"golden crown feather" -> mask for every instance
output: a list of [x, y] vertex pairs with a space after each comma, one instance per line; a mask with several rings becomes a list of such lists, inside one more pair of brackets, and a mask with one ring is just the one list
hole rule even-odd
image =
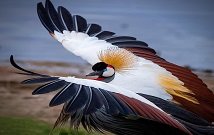
[[113, 47], [109, 48], [105, 50], [100, 51], [98, 55], [98, 59], [99, 57], [100, 61], [105, 62], [105, 63], [114, 67], [115, 71], [120, 72], [132, 69], [136, 63], [137, 59], [137, 58], [134, 54], [130, 52], [125, 49], [120, 48], [116, 47]]

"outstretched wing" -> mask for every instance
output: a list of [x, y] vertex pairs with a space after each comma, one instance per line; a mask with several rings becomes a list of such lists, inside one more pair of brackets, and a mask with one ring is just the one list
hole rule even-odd
[[76, 55], [81, 57], [93, 65], [99, 61], [97, 55], [101, 50], [104, 50], [110, 47], [128, 47], [129, 49], [129, 45], [132, 45], [132, 47], [138, 47], [146, 49], [155, 52], [153, 49], [149, 48], [147, 44], [146, 43], [141, 41], [137, 41], [136, 38], [128, 36], [115, 36], [114, 37], [115, 33], [108, 31], [102, 30], [101, 26], [97, 24], [91, 24], [87, 23], [86, 19], [78, 15], [74, 15], [72, 16], [70, 12], [66, 9], [63, 7], [59, 6], [57, 11], [49, 0], [46, 0], [45, 7], [44, 7], [42, 3], [38, 3], [37, 8], [37, 12], [39, 17], [41, 21], [44, 26], [53, 37], [60, 42], [61, 42], [64, 47]]
[[[117, 121], [122, 118], [126, 121], [130, 120], [131, 121], [142, 119], [143, 120], [148, 121], [148, 124], [154, 124], [158, 125], [163, 128], [168, 128], [176, 133], [185, 134], [191, 134], [182, 124], [161, 109], [153, 103], [145, 98], [131, 91], [115, 86], [111, 84], [99, 81], [93, 80], [83, 79], [72, 77], [66, 77], [52, 76], [40, 74], [26, 70], [16, 64], [12, 55], [10, 61], [13, 66], [18, 69], [22, 71], [22, 74], [32, 76], [33, 78], [25, 80], [21, 83], [26, 84], [33, 84], [38, 83], [42, 85], [34, 90], [32, 94], [43, 94], [58, 90], [59, 92], [54, 96], [50, 102], [49, 106], [54, 106], [64, 104], [62, 114], [70, 116], [73, 123], [82, 121], [84, 124], [88, 125], [90, 120], [85, 120], [86, 117], [90, 116], [94, 119], [99, 119], [92, 114], [102, 115], [101, 114], [109, 117], [109, 120], [114, 117]], [[91, 126], [96, 126], [91, 123]], [[98, 128], [104, 128], [99, 126], [98, 126]], [[62, 119], [62, 116], [58, 117]], [[141, 129], [144, 130], [149, 130], [147, 129]], [[124, 124], [123, 122], [119, 124]]]
[[[81, 57], [93, 65], [94, 64], [100, 61], [97, 55], [100, 51], [107, 49], [111, 47], [117, 47], [124, 48], [135, 54], [137, 56], [139, 56], [142, 67], [140, 72], [135, 73], [142, 78], [135, 78], [135, 80], [130, 80], [131, 78], [124, 80], [122, 85], [128, 85], [134, 89], [129, 89], [136, 92], [134, 88], [135, 86], [138, 91], [140, 90], [138, 85], [132, 85], [127, 82], [131, 82], [129, 81], [143, 80], [147, 88], [143, 91], [138, 93], [143, 93], [148, 94], [172, 101], [210, 121], [214, 121], [214, 95], [200, 79], [188, 69], [181, 67], [171, 63], [156, 55], [156, 52], [145, 43], [146, 42], [138, 41], [136, 38], [128, 36], [116, 36], [113, 32], [102, 30], [101, 26], [97, 24], [88, 24], [86, 20], [82, 17], [78, 15], [71, 15], [68, 10], [60, 6], [57, 11], [49, 0], [46, 0], [45, 8], [42, 3], [38, 3], [37, 8], [38, 15], [42, 23], [52, 36], [57, 40], [62, 43], [65, 48], [70, 51], [76, 55]], [[116, 77], [112, 83], [118, 84], [121, 79], [120, 77], [118, 82]]]

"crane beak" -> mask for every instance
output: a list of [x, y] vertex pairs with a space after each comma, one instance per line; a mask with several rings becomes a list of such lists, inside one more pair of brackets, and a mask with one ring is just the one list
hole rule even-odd
[[95, 71], [93, 72], [92, 72], [86, 75], [87, 76], [98, 76], [102, 75], [103, 71]]

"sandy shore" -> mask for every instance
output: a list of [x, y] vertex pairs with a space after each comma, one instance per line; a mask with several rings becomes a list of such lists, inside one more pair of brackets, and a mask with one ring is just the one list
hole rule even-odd
[[[36, 96], [32, 96], [31, 91], [37, 87], [36, 85], [23, 85], [19, 83], [27, 77], [25, 76], [14, 73], [18, 71], [12, 67], [9, 63], [6, 62], [0, 65], [0, 116], [24, 116], [36, 118], [48, 122], [53, 123], [56, 119], [60, 111], [62, 106], [52, 107], [48, 106], [49, 102], [55, 93], [52, 93], [44, 95]], [[89, 65], [73, 65], [65, 63], [42, 62], [23, 62], [19, 61], [19, 65], [21, 65], [26, 68], [37, 72], [42, 73], [53, 75], [59, 75], [63, 76], [72, 75], [82, 77], [86, 74], [91, 70]], [[203, 81], [207, 84], [210, 89], [214, 90], [214, 73], [196, 72]]]

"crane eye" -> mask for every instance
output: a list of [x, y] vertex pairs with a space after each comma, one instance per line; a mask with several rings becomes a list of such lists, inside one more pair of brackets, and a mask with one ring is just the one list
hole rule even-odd
[[104, 71], [102, 75], [104, 77], [110, 77], [114, 75], [115, 74], [115, 70], [111, 67], [106, 67], [108, 68], [104, 69]]

